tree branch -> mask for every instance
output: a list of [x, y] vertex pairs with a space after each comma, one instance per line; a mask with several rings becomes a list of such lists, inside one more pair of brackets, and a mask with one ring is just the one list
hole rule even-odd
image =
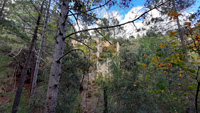
[[92, 50], [97, 50], [95, 49], [94, 49], [89, 46], [83, 42], [80, 41], [71, 37], [68, 38], [70, 38], [80, 43], [81, 43], [87, 47]]
[[[99, 8], [103, 7], [109, 3], [110, 2], [112, 1], [110, 0], [105, 3], [105, 4], [97, 6], [97, 7], [90, 9], [84, 12], [88, 12]], [[83, 12], [77, 12], [79, 13], [74, 13], [74, 16], [75, 15], [79, 15]], [[71, 14], [67, 16], [72, 16], [73, 14]]]
[[81, 51], [84, 55], [84, 59], [86, 56], [83, 50], [81, 49], [73, 49], [69, 51], [59, 58], [56, 62], [58, 62], [64, 57], [70, 53], [74, 51]]
[[113, 44], [107, 39], [106, 38], [102, 33], [97, 30], [96, 31], [103, 37], [104, 37], [105, 40], [109, 42], [110, 46], [111, 45]]
[[78, 19], [74, 14], [73, 12], [69, 10], [69, 11], [73, 16], [77, 25], [79, 30], [80, 30], [80, 25], [79, 27]]
[[127, 24], [132, 23], [137, 20], [139, 19], [146, 14], [152, 10], [163, 5], [169, 1], [167, 1], [158, 5], [153, 8], [151, 8], [145, 12], [135, 19], [121, 24], [111, 26], [107, 26], [96, 28], [92, 28], [79, 31], [72, 33], [66, 36], [65, 38], [67, 38], [75, 34], [88, 31], [102, 29], [109, 29], [110, 28], [119, 27]]
[[31, 3], [37, 12], [40, 13], [40, 12], [33, 2], [33, 0], [30, 0]]

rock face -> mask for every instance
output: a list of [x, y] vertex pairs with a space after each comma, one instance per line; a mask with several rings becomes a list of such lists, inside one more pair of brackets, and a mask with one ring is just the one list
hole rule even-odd
[[94, 63], [96, 63], [96, 68], [93, 67], [93, 68], [90, 72], [85, 75], [83, 84], [83, 88], [81, 92], [81, 98], [82, 96], [81, 105], [82, 113], [103, 113], [104, 107], [104, 100], [103, 91], [97, 87], [99, 87], [99, 84], [95, 81], [95, 77], [97, 77], [101, 74], [104, 79], [107, 78], [104, 76], [111, 76], [110, 69], [109, 70], [110, 62], [112, 61], [109, 56], [110, 52], [111, 53], [114, 55], [118, 55], [120, 46], [118, 42], [116, 43], [115, 44], [110, 41], [110, 42], [101, 41], [100, 38], [92, 38], [92, 42], [86, 39], [84, 40], [72, 40], [71, 42], [74, 47], [75, 45], [75, 48], [78, 48], [82, 46], [86, 46], [79, 42], [84, 42], [85, 44], [89, 43], [90, 44], [94, 44], [93, 47], [94, 49], [96, 45], [96, 51], [91, 50], [90, 54], [92, 57], [91, 56], [91, 61]]
[[[101, 59], [100, 53], [101, 54], [110, 54], [107, 52], [103, 51], [103, 48], [108, 48], [112, 46], [114, 45], [109, 45], [111, 44], [108, 42], [99, 42], [101, 43], [97, 43], [97, 54], [96, 52], [97, 56], [97, 60], [98, 59], [96, 63], [97, 68], [96, 66], [97, 71], [96, 69], [97, 75], [99, 74], [103, 74], [102, 75], [104, 78], [106, 74], [110, 76], [110, 72], [109, 67], [111, 60], [108, 58], [103, 58], [103, 61], [99, 59]], [[120, 46], [118, 42], [116, 44], [115, 42], [112, 52], [114, 55], [118, 55], [117, 54], [119, 51]]]
[[[105, 58], [105, 54], [109, 54], [109, 52], [108, 51], [104, 51], [104, 48], [111, 48], [112, 53], [113, 55], [117, 55], [119, 52], [120, 46], [118, 42], [114, 44], [111, 45], [112, 42], [110, 41], [111, 42], [106, 41], [105, 43], [105, 41], [101, 41], [100, 38], [92, 38], [92, 41], [93, 39], [96, 43], [96, 47], [97, 49], [96, 54], [96, 58], [97, 58], [95, 62], [96, 62], [96, 70], [97, 74], [96, 72], [97, 75], [101, 74], [104, 78], [105, 74], [109, 75], [110, 74], [109, 71], [109, 65], [111, 61], [108, 57], [106, 57]], [[83, 44], [75, 40], [72, 40], [71, 42], [73, 46], [80, 45], [81, 45]], [[81, 41], [81, 42], [88, 43], [86, 42], [90, 42], [86, 39]], [[104, 55], [102, 55], [103, 53]]]

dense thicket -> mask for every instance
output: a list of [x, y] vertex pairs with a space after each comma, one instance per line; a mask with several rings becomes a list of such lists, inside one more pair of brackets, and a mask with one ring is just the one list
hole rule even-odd
[[[194, 13], [185, 15], [185, 10], [189, 11], [191, 7], [195, 4], [196, 0], [146, 0], [144, 5], [145, 9], [138, 13], [137, 17], [129, 22], [122, 23], [114, 17], [108, 18], [98, 12], [112, 9], [112, 7], [125, 8], [132, 7], [136, 1], [126, 0], [56, 0], [24, 1], [2, 0], [0, 3], [0, 92], [0, 112], [5, 113], [10, 112], [29, 113], [130, 113], [170, 113], [174, 112], [179, 113], [198, 113], [200, 110], [200, 101], [199, 97], [200, 83], [200, 65], [200, 34], [199, 5]], [[133, 34], [128, 33], [126, 24], [132, 24], [135, 28]], [[151, 10], [160, 12], [160, 17], [153, 18]], [[164, 22], [164, 29], [160, 28], [162, 22]], [[135, 23], [143, 23], [142, 28]]]

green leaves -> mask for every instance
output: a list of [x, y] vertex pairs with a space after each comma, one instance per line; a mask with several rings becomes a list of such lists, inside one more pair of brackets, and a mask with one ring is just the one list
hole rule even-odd
[[105, 30], [102, 29], [101, 32], [104, 37], [105, 35]]
[[195, 73], [197, 71], [193, 69], [189, 69], [189, 70], [191, 73]]
[[185, 66], [185, 63], [183, 62], [173, 62], [172, 65], [175, 66]]
[[161, 57], [165, 57], [167, 55], [162, 53], [157, 53], [156, 56]]
[[162, 50], [160, 47], [159, 49], [155, 50], [158, 52]]

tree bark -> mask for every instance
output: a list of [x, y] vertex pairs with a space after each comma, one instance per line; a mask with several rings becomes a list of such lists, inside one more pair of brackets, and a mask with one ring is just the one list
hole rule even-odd
[[25, 81], [28, 68], [29, 65], [33, 54], [34, 53], [34, 49], [35, 43], [37, 39], [38, 28], [40, 24], [41, 16], [42, 15], [44, 0], [43, 3], [42, 2], [40, 13], [39, 12], [38, 17], [36, 25], [32, 39], [28, 54], [27, 58], [26, 59], [26, 63], [25, 61], [24, 67], [21, 74], [20, 78], [20, 82], [16, 93], [15, 98], [12, 109], [12, 113], [17, 113], [18, 108], [22, 92], [24, 84]]
[[108, 107], [107, 103], [108, 105], [107, 96], [107, 86], [104, 86], [104, 91], [103, 89], [104, 93], [104, 112], [102, 113], [108, 113]]
[[[31, 68], [30, 72], [31, 70], [30, 74], [31, 72], [30, 77], [30, 85], [31, 86], [31, 85], [33, 81], [34, 73], [36, 62], [36, 55], [35, 48], [33, 54], [32, 52], [32, 57], [30, 63], [29, 67], [30, 65], [29, 70]], [[29, 90], [29, 94], [31, 97], [31, 89], [33, 87], [30, 87], [30, 88]]]
[[198, 113], [198, 97], [200, 85], [200, 82], [198, 82], [198, 84], [196, 92], [195, 101], [195, 105], [196, 113]]
[[56, 39], [56, 43], [54, 51], [53, 60], [53, 65], [52, 63], [49, 79], [47, 93], [45, 109], [45, 113], [53, 113], [57, 112], [55, 110], [57, 103], [58, 88], [60, 80], [61, 72], [62, 59], [60, 59], [63, 55], [65, 45], [65, 41], [66, 25], [66, 19], [68, 18], [68, 14], [69, 8], [68, 10], [69, 5], [69, 1], [63, 1], [63, 2], [61, 6], [61, 10], [60, 17], [58, 25], [57, 35]]
[[[182, 31], [181, 28], [179, 17], [177, 16], [176, 22], [177, 22], [178, 29], [179, 35], [183, 49], [185, 48], [184, 36]], [[175, 0], [172, 0], [173, 8], [175, 12], [176, 14], [177, 12], [176, 7]]]
[[35, 90], [37, 83], [38, 74], [40, 61], [41, 61], [42, 51], [44, 46], [44, 42], [46, 37], [46, 32], [47, 26], [49, 15], [49, 10], [51, 2], [51, 0], [49, 0], [49, 2], [47, 8], [47, 12], [45, 21], [44, 26], [42, 37], [40, 48], [38, 53], [38, 57], [37, 58], [35, 67], [34, 74], [32, 82], [31, 92], [31, 96], [32, 98], [35, 94]]

